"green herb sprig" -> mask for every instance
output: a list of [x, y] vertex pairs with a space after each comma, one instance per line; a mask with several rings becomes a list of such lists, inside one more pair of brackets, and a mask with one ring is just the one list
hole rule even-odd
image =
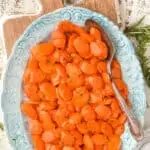
[[3, 132], [4, 128], [4, 127], [2, 123], [0, 123], [0, 128]]
[[136, 53], [139, 59], [141, 65], [145, 80], [148, 86], [150, 87], [150, 57], [146, 56], [147, 46], [150, 45], [150, 25], [142, 26], [141, 24], [144, 18], [145, 17], [141, 18], [138, 22], [131, 26], [127, 28], [126, 28], [125, 32], [128, 37], [132, 39], [135, 39], [136, 41], [136, 45], [135, 43], [136, 49]]

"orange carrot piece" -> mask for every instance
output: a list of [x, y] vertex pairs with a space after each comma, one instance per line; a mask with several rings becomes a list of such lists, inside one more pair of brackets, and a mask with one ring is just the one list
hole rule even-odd
[[87, 149], [94, 150], [94, 147], [93, 142], [91, 138], [88, 134], [85, 134], [83, 138], [83, 141], [84, 145]]
[[95, 111], [93, 109], [90, 105], [87, 105], [83, 106], [83, 107], [81, 111], [81, 114], [83, 117], [85, 121], [95, 120], [96, 116]]
[[45, 145], [43, 141], [42, 140], [40, 135], [32, 135], [32, 139], [33, 145], [36, 150], [45, 150]]
[[108, 141], [107, 137], [105, 135], [101, 134], [94, 134], [92, 137], [93, 143], [96, 145], [103, 145], [107, 143]]
[[43, 129], [41, 123], [37, 120], [30, 120], [29, 123], [29, 130], [31, 134], [41, 135], [40, 134], [42, 133]]
[[28, 103], [29, 102], [25, 102], [21, 104], [21, 109], [24, 114], [30, 118], [34, 120], [38, 118], [38, 117], [37, 113], [32, 104]]

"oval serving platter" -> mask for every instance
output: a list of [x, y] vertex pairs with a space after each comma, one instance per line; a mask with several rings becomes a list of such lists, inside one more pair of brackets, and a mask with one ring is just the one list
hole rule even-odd
[[[62, 8], [41, 17], [32, 23], [26, 30], [14, 46], [13, 51], [10, 57], [5, 72], [4, 70], [3, 78], [2, 101], [2, 107], [4, 114], [5, 125], [8, 137], [11, 144], [14, 150], [33, 150], [32, 144], [28, 132], [28, 123], [26, 119], [21, 112], [20, 107], [21, 102], [24, 98], [22, 88], [22, 81], [23, 73], [30, 55], [30, 49], [35, 45], [40, 42], [45, 40], [49, 36], [51, 31], [56, 27], [57, 23], [63, 20], [69, 20], [79, 25], [83, 26], [86, 19], [91, 18], [102, 24], [105, 29], [108, 33], [111, 39], [114, 43], [116, 50], [117, 50], [116, 55], [117, 59], [120, 61], [123, 73], [123, 77], [128, 86], [129, 92], [129, 99], [131, 100], [133, 107], [133, 111], [139, 120], [143, 123], [143, 119], [146, 106], [146, 99], [144, 89], [144, 84], [143, 77], [139, 63], [134, 52], [134, 49], [132, 45], [125, 35], [119, 30], [120, 29], [105, 17], [97, 13], [84, 8], [70, 6], [68, 7]], [[122, 150], [132, 150], [136, 145], [135, 141], [131, 135], [128, 125], [126, 123], [125, 131], [122, 137]]]

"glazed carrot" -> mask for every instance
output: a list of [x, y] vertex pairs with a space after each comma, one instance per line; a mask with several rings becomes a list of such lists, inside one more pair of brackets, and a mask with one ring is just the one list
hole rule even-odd
[[79, 67], [78, 66], [78, 65], [72, 63], [68, 63], [66, 67], [67, 74], [71, 77], [76, 76], [78, 76], [82, 73]]
[[36, 102], [40, 100], [40, 99], [37, 93], [38, 89], [37, 85], [35, 84], [26, 84], [24, 87], [24, 91], [25, 93], [31, 101]]
[[[94, 149], [97, 150], [105, 150], [104, 147], [105, 146], [99, 145], [94, 145]], [[106, 148], [106, 150], [107, 150], [107, 149]]]
[[94, 134], [92, 137], [93, 143], [96, 145], [102, 145], [106, 144], [108, 140], [106, 136], [102, 134]]
[[60, 84], [58, 88], [58, 93], [60, 97], [64, 100], [66, 100], [66, 101], [71, 99], [72, 97], [72, 92], [70, 88], [65, 84]]
[[67, 82], [68, 87], [70, 87], [72, 89], [78, 88], [84, 85], [84, 76], [80, 75], [81, 76], [74, 76], [69, 78]]
[[110, 139], [108, 143], [108, 150], [119, 150], [120, 149], [121, 141], [119, 136], [115, 135], [113, 135]]
[[58, 138], [54, 135], [56, 134], [52, 131], [45, 131], [42, 135], [42, 140], [46, 143], [50, 143], [56, 140]]
[[101, 41], [97, 41], [95, 42], [91, 42], [90, 45], [90, 49], [92, 54], [97, 57], [101, 59], [102, 60], [106, 59], [108, 54], [108, 49], [105, 43]]
[[31, 56], [29, 62], [28, 60], [27, 68], [31, 70], [35, 70], [38, 69], [38, 62], [35, 57]]
[[80, 55], [81, 57], [85, 58], [89, 58], [90, 57], [89, 53], [90, 55], [90, 47], [87, 41], [82, 38], [83, 37], [79, 37], [75, 39], [74, 42], [74, 46], [76, 50]]
[[30, 120], [29, 123], [29, 129], [30, 133], [36, 135], [40, 135], [42, 133], [43, 129], [41, 123], [37, 120]]
[[89, 97], [89, 93], [85, 87], [80, 87], [82, 88], [77, 88], [73, 93], [73, 99], [72, 97], [73, 104], [77, 107], [82, 107], [88, 103]]
[[83, 143], [83, 139], [82, 135], [79, 131], [75, 130], [73, 130], [69, 132], [74, 136], [75, 140], [75, 145], [78, 146], [82, 145]]
[[47, 113], [49, 112], [43, 111], [39, 111], [39, 117], [42, 124], [43, 128], [45, 131], [54, 129], [55, 128], [55, 124], [53, 123], [49, 114]]
[[109, 138], [110, 137], [113, 135], [113, 129], [111, 125], [106, 122], [102, 121], [100, 123], [101, 128], [101, 132]]
[[95, 75], [91, 76], [88, 78], [88, 81], [91, 86], [94, 90], [102, 90], [104, 87], [104, 82], [101, 76]]
[[121, 136], [123, 134], [124, 130], [124, 125], [119, 125], [121, 126], [116, 127], [115, 132], [115, 134]]
[[77, 124], [81, 122], [82, 117], [80, 113], [74, 113], [70, 116], [69, 121], [71, 124]]
[[87, 149], [94, 150], [94, 147], [93, 142], [91, 138], [87, 133], [87, 135], [85, 134], [83, 138], [83, 141], [84, 145]]
[[[107, 59], [109, 50], [106, 44], [101, 37], [101, 33], [98, 29], [93, 27], [89, 29], [76, 25], [69, 21], [61, 21], [52, 33], [48, 42], [44, 42], [36, 45], [31, 49], [31, 55], [27, 64], [23, 77], [23, 89], [29, 101], [21, 103], [21, 110], [29, 119], [29, 130], [32, 137], [33, 146], [35, 150], [120, 150], [121, 141], [120, 138], [124, 131], [126, 116], [121, 110], [113, 89], [110, 76], [107, 70]], [[131, 104], [128, 98], [128, 90], [127, 86], [123, 80], [122, 77], [121, 67], [118, 60], [114, 59], [112, 63], [112, 76], [115, 83], [121, 94], [124, 98], [126, 103], [131, 107]]]
[[69, 37], [67, 51], [70, 53], [76, 52], [75, 48], [73, 44], [75, 39], [76, 39], [78, 35], [77, 34], [73, 34]]
[[45, 150], [45, 145], [41, 138], [41, 136], [37, 135], [32, 135], [32, 139], [34, 147], [36, 150]]
[[121, 67], [117, 59], [114, 59], [112, 62], [112, 68], [116, 68], [120, 69]]
[[39, 87], [41, 92], [45, 95], [46, 100], [55, 100], [56, 98], [56, 90], [54, 86], [50, 83], [48, 82], [43, 82], [45, 83], [41, 83]]
[[97, 66], [96, 68], [95, 64], [91, 64], [91, 63], [85, 60], [83, 62], [82, 60], [80, 67], [83, 73], [90, 75], [98, 73], [97, 72]]
[[112, 68], [112, 78], [116, 79], [117, 78], [121, 78], [122, 76], [120, 68]]
[[59, 30], [57, 30], [53, 32], [51, 38], [52, 42], [56, 48], [60, 48], [64, 49], [66, 42], [66, 37], [64, 33]]
[[101, 34], [99, 30], [93, 27], [91, 27], [90, 30], [90, 35], [92, 35], [95, 39], [96, 40], [101, 40], [102, 38], [101, 39]]
[[96, 115], [94, 110], [93, 109], [90, 105], [87, 105], [83, 106], [83, 107], [81, 111], [81, 114], [83, 117], [85, 121], [95, 120], [96, 119]]
[[67, 51], [63, 51], [62, 53], [61, 51], [60, 59], [60, 63], [65, 66], [66, 64], [72, 62], [72, 58]]
[[84, 134], [88, 133], [87, 126], [88, 125], [84, 122], [77, 124], [77, 128], [80, 133], [83, 134]]
[[107, 63], [104, 61], [100, 61], [97, 65], [97, 69], [99, 72], [100, 73], [106, 73], [107, 71]]
[[100, 105], [96, 106], [95, 110], [99, 117], [102, 119], [106, 120], [111, 116], [112, 112], [110, 108], [109, 107], [102, 104], [98, 104]]
[[36, 111], [32, 105], [33, 104], [27, 103], [29, 102], [25, 102], [21, 104], [21, 109], [24, 114], [30, 118], [34, 120], [38, 118], [37, 112]]
[[103, 101], [102, 100], [103, 97], [101, 92], [99, 93], [95, 91], [96, 92], [92, 92], [90, 95], [90, 103], [97, 104]]
[[35, 56], [36, 59], [39, 60], [41, 59], [41, 57], [49, 55], [54, 51], [54, 47], [53, 44], [49, 43], [41, 43], [35, 46], [31, 49], [33, 56]]
[[50, 60], [50, 58], [46, 57], [46, 58], [39, 62], [39, 66], [42, 71], [47, 74], [53, 73], [52, 72], [54, 69], [54, 65]]
[[83, 60], [81, 56], [76, 53], [71, 53], [71, 58], [72, 56], [73, 62], [74, 64], [78, 64]]
[[65, 145], [72, 146], [74, 144], [75, 140], [74, 138], [70, 133], [66, 132], [62, 132], [61, 135], [61, 140], [64, 144]]
[[93, 133], [100, 133], [101, 131], [101, 124], [98, 124], [100, 123], [94, 120], [91, 121], [88, 121], [87, 124], [88, 131], [92, 132]]

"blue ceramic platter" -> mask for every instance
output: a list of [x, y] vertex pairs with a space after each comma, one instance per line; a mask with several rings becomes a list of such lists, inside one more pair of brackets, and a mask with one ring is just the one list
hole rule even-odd
[[[22, 82], [23, 73], [29, 57], [30, 53], [30, 48], [42, 41], [46, 39], [52, 30], [56, 27], [57, 23], [63, 20], [69, 20], [79, 25], [84, 25], [85, 19], [91, 18], [102, 24], [105, 29], [114, 43], [116, 50], [117, 50], [116, 55], [121, 64], [124, 79], [128, 86], [129, 90], [129, 97], [133, 105], [133, 111], [139, 120], [143, 123], [143, 118], [146, 105], [146, 100], [144, 90], [144, 84], [143, 77], [139, 63], [135, 55], [134, 49], [132, 45], [125, 35], [120, 31], [116, 25], [115, 25], [105, 17], [97, 13], [84, 8], [76, 7], [71, 6], [71, 7], [62, 8], [50, 13], [43, 16], [38, 19], [29, 26], [14, 46], [13, 51], [10, 57], [5, 71], [3, 77], [2, 105], [3, 110], [4, 114], [5, 124], [9, 140], [15, 150], [32, 150], [33, 148], [31, 142], [30, 137], [27, 130], [28, 124], [26, 118], [22, 114], [20, 108], [20, 104], [23, 99]], [[132, 137], [127, 124], [124, 134], [122, 136], [122, 150], [132, 150], [136, 145], [135, 141]]]

